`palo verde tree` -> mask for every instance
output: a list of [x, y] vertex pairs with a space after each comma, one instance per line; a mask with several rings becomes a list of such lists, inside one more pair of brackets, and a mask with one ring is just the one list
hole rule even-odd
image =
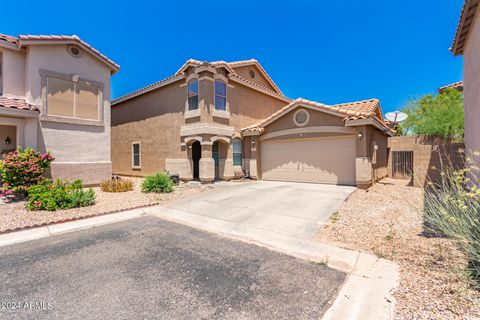
[[402, 133], [411, 134], [437, 136], [458, 141], [463, 140], [464, 128], [464, 113], [463, 94], [455, 89], [447, 89], [442, 93], [435, 95], [430, 94], [424, 96], [419, 99], [410, 101], [403, 111], [408, 114], [408, 118], [401, 124]]

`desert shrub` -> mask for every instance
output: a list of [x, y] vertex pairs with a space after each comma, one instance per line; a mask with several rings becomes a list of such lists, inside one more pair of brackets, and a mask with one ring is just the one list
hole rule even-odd
[[446, 139], [452, 139], [455, 141], [462, 141], [464, 133], [464, 102], [462, 93], [454, 89], [450, 88], [437, 95], [433, 95], [429, 94], [418, 99], [409, 101], [407, 105], [403, 110], [408, 114], [408, 118], [400, 125], [403, 134], [429, 135], [442, 137]]
[[28, 199], [25, 206], [28, 210], [41, 210], [54, 211], [58, 209], [68, 209], [93, 205], [95, 202], [95, 194], [93, 189], [84, 190], [81, 180], [76, 180], [70, 184], [68, 181], [55, 180], [57, 181], [53, 182], [49, 179], [45, 179], [37, 185], [30, 186], [27, 191], [28, 193]]
[[54, 159], [48, 152], [43, 154], [27, 147], [23, 150], [19, 147], [16, 151], [10, 152], [3, 156], [3, 158], [0, 163], [0, 172], [2, 176], [2, 186], [0, 190], [0, 195], [5, 196], [15, 195], [16, 196], [25, 196], [27, 192], [28, 187], [40, 183], [45, 177], [45, 173]]
[[173, 183], [168, 175], [162, 172], [160, 172], [150, 176], [145, 177], [145, 179], [142, 184], [142, 192], [148, 193], [152, 192], [159, 193], [169, 193], [174, 190]]
[[131, 180], [127, 179], [123, 179], [117, 178], [119, 179], [111, 179], [102, 181], [100, 185], [101, 190], [105, 192], [125, 192], [133, 190], [133, 183]]
[[[461, 249], [468, 254], [471, 264], [471, 269], [473, 277], [478, 279], [480, 276], [480, 187], [480, 171], [478, 158], [467, 158], [465, 169], [455, 170], [449, 165], [444, 165], [442, 169], [440, 182], [434, 184], [430, 184], [425, 193], [425, 204], [424, 213], [427, 224], [431, 226], [432, 231], [448, 237], [454, 240]], [[477, 157], [479, 153], [474, 153], [471, 157]]]

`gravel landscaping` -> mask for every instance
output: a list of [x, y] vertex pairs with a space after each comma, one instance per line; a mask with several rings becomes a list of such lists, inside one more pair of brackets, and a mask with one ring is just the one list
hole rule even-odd
[[396, 298], [396, 319], [478, 319], [480, 315], [480, 294], [468, 277], [466, 258], [449, 240], [430, 236], [424, 231], [422, 215], [423, 199], [423, 189], [408, 186], [406, 181], [389, 179], [384, 179], [367, 190], [357, 190], [331, 218], [329, 223], [319, 232], [318, 239], [351, 249], [365, 251], [396, 262], [400, 265], [401, 275], [400, 285], [394, 294]]
[[114, 193], [104, 192], [98, 187], [93, 188], [96, 194], [96, 203], [92, 206], [78, 208], [66, 210], [60, 210], [52, 212], [46, 211], [27, 211], [25, 208], [25, 202], [21, 201], [12, 203], [0, 204], [0, 232], [42, 225], [57, 222], [98, 215], [103, 213], [112, 212], [144, 206], [158, 204], [165, 204], [180, 198], [186, 197], [203, 191], [212, 188], [212, 186], [204, 185], [191, 185], [183, 183], [176, 187], [174, 192], [165, 194], [145, 193], [141, 193], [141, 188], [142, 178], [128, 178], [134, 182], [134, 189], [128, 192]]

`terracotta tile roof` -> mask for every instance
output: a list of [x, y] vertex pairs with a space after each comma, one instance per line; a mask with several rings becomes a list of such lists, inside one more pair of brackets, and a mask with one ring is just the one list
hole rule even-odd
[[[220, 61], [207, 62], [194, 59], [189, 59], [177, 70], [176, 75], [181, 74], [189, 65], [193, 66], [210, 65], [214, 67], [225, 66], [232, 74], [236, 75], [235, 71], [232, 68], [248, 65], [255, 65], [260, 71], [270, 84], [275, 90], [272, 90], [277, 94], [284, 96], [281, 91], [278, 87], [273, 80], [263, 68], [257, 60], [253, 59], [243, 60], [230, 62]], [[271, 90], [262, 86], [264, 88], [271, 91]]]
[[344, 121], [362, 119], [371, 118], [375, 118], [383, 124], [384, 124], [383, 119], [381, 116], [380, 102], [376, 99], [372, 99], [346, 103], [333, 105], [328, 105], [308, 100], [302, 98], [298, 98], [260, 122], [242, 129], [241, 131], [250, 131], [263, 132], [263, 127], [267, 125], [280, 116], [288, 112], [295, 107], [299, 105], [304, 105], [312, 107], [321, 111], [326, 111], [330, 113], [333, 113], [339, 116], [343, 116]]
[[24, 99], [10, 98], [0, 96], [0, 107], [11, 108], [25, 110], [35, 111], [39, 111], [37, 107], [35, 105], [27, 103]]
[[464, 4], [462, 8], [459, 21], [457, 27], [454, 39], [450, 49], [454, 55], [459, 55], [463, 54], [464, 45], [469, 33], [470, 28], [474, 20], [480, 0], [465, 0]]
[[184, 70], [187, 66], [191, 65], [195, 66], [199, 66], [203, 64], [207, 64], [208, 66], [208, 62], [204, 62], [199, 60], [192, 59], [188, 59], [176, 72], [175, 75], [180, 75]]
[[224, 66], [231, 70], [229, 77], [233, 80], [260, 91], [275, 97], [286, 102], [291, 102], [291, 99], [268, 88], [239, 76], [231, 69], [230, 64], [243, 63], [254, 61], [253, 59], [227, 63], [224, 61], [207, 62], [193, 59], [189, 59], [178, 69], [174, 75], [129, 93], [116, 98], [110, 102], [112, 106], [119, 103], [156, 89], [162, 86], [185, 77], [184, 72], [187, 66], [192, 66], [196, 67], [201, 66], [210, 66], [215, 67]]
[[332, 106], [339, 111], [348, 114], [353, 112], [354, 114], [351, 116], [360, 116], [369, 117], [375, 115], [379, 107], [380, 109], [380, 103], [378, 99], [368, 99], [370, 100], [365, 100], [353, 102], [338, 104]]
[[95, 56], [100, 60], [109, 65], [114, 72], [113, 73], [119, 70], [120, 66], [106, 56], [101, 53], [90, 45], [81, 39], [76, 35], [69, 36], [65, 35], [19, 35], [18, 37], [14, 37], [4, 34], [0, 34], [0, 41], [15, 46], [19, 49], [23, 46], [27, 46], [33, 44], [40, 41], [57, 41], [61, 42], [74, 43], [79, 45], [88, 51]]
[[0, 34], [0, 41], [15, 45], [17, 44], [17, 38], [4, 34]]
[[158, 88], [173, 82], [184, 78], [184, 76], [182, 75], [174, 75], [151, 84], [134, 91], [123, 95], [112, 100], [111, 102], [111, 106], [130, 99]]
[[109, 65], [116, 71], [120, 70], [120, 66], [112, 60], [84, 41], [80, 39], [77, 35], [68, 36], [64, 35], [20, 35], [18, 37], [20, 45], [23, 43], [27, 43], [30, 41], [40, 40], [43, 41], [47, 40], [50, 41], [67, 41], [71, 42], [76, 43], [84, 47]]
[[232, 66], [238, 66], [245, 65], [249, 65], [254, 63], [258, 63], [259, 62], [255, 59], [250, 59], [246, 60], [242, 60], [230, 62], [228, 64]]
[[441, 93], [447, 89], [452, 88], [457, 90], [461, 92], [463, 92], [463, 81], [458, 81], [460, 82], [457, 82], [438, 88], [438, 92]]

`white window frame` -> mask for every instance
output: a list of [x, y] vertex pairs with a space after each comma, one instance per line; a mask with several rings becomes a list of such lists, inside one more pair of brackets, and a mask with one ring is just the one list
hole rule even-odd
[[[132, 169], [141, 169], [141, 142], [139, 141], [134, 141], [136, 142], [132, 142], [131, 147], [131, 152], [132, 156], [131, 161]], [[139, 146], [139, 154], [138, 152], [139, 160], [139, 165], [137, 166], [135, 166], [134, 161], [135, 154], [134, 153], [134, 145], [135, 145], [138, 144]]]

